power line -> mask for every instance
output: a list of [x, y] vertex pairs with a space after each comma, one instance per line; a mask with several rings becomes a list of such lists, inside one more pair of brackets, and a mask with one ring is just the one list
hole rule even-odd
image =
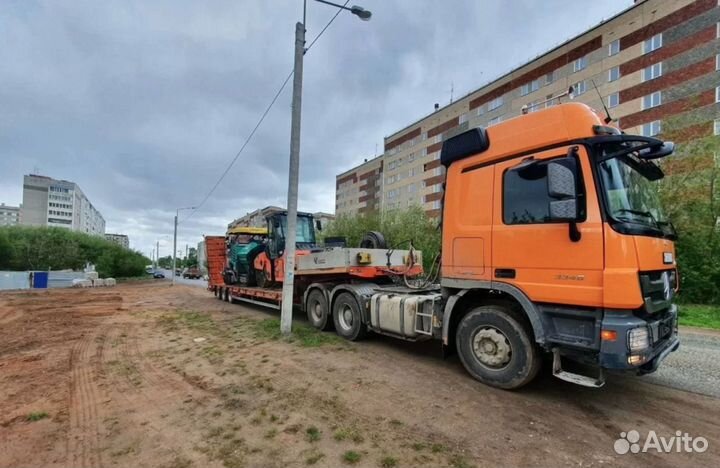
[[[214, 192], [233, 166], [253, 137], [279, 97], [294, 73], [292, 69], [264, 111], [253, 129], [250, 133], [241, 147], [222, 174], [211, 189], [197, 206], [181, 222], [189, 220], [196, 212], [200, 210]], [[343, 10], [339, 9], [338, 10], [313, 40], [312, 40], [304, 52], [307, 53]], [[350, 0], [346, 0], [343, 6], [346, 6]]]

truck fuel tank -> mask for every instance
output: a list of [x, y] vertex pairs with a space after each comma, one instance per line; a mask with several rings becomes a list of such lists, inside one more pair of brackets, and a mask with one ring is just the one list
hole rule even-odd
[[372, 328], [376, 330], [410, 339], [431, 338], [433, 333], [433, 329], [440, 326], [437, 312], [441, 303], [441, 294], [437, 293], [421, 294], [401, 294], [389, 292], [378, 292], [372, 296], [370, 303], [370, 315]]

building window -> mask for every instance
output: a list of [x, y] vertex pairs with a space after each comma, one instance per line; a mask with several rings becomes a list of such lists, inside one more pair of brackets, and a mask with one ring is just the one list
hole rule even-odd
[[642, 70], [642, 82], [647, 81], [658, 78], [658, 77], [662, 76], [662, 62], [651, 65]]
[[720, 135], [720, 119], [715, 119], [714, 122], [714, 135]]
[[585, 81], [581, 81], [576, 83], [572, 86], [574, 96], [579, 96], [585, 93], [587, 89], [586, 88], [586, 83]]
[[545, 76], [545, 85], [548, 85], [555, 81], [555, 72], [553, 71], [548, 73]]
[[649, 123], [643, 124], [641, 132], [642, 136], [649, 136], [647, 137], [658, 135], [661, 131], [661, 121], [657, 120]]
[[620, 43], [619, 39], [616, 39], [608, 44], [608, 56], [612, 56], [618, 54], [620, 50]]
[[608, 72], [608, 81], [611, 82], [618, 80], [620, 77], [620, 71], [618, 66], [611, 68]]
[[462, 124], [468, 121], [468, 114], [466, 113], [464, 113], [459, 116], [459, 124]]
[[608, 107], [611, 108], [615, 107], [619, 105], [619, 93], [616, 92], [609, 95], [607, 100], [608, 102]]
[[525, 169], [508, 169], [503, 176], [503, 220], [506, 225], [519, 224], [528, 224], [545, 223], [549, 218], [549, 204], [551, 200], [548, 195], [547, 184], [547, 162], [542, 162]]
[[716, 103], [719, 102], [720, 102], [720, 86], [716, 87]]
[[720, 54], [716, 54], [716, 71], [720, 71]]
[[501, 122], [502, 120], [502, 116], [498, 116], [489, 120], [487, 126], [489, 127], [497, 124]]
[[653, 93], [649, 95], [644, 96], [642, 102], [642, 110], [653, 108], [658, 106], [662, 104], [662, 95], [660, 91]]
[[537, 78], [536, 80], [534, 80], [529, 83], [522, 85], [520, 89], [521, 93], [523, 96], [538, 90], [540, 86], [540, 82]]
[[503, 104], [503, 96], [499, 96], [488, 103], [488, 111], [491, 111], [496, 109], [502, 106]]
[[477, 108], [476, 114], [479, 116], [483, 115], [485, 112], [485, 105], [483, 104]]
[[643, 42], [643, 54], [646, 54], [662, 47], [662, 32], [648, 39]]
[[577, 59], [573, 62], [573, 72], [577, 72], [582, 70], [586, 68], [587, 66], [587, 58], [588, 57], [584, 56]]

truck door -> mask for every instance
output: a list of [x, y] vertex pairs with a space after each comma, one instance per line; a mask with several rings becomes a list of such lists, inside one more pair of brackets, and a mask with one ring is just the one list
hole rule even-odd
[[572, 240], [570, 222], [552, 222], [549, 218], [549, 198], [547, 186], [547, 163], [550, 159], [567, 157], [570, 147], [564, 147], [498, 163], [495, 168], [494, 199], [492, 238], [492, 280], [510, 283], [520, 288], [534, 302], [592, 306], [602, 306], [602, 275], [604, 258], [602, 228], [602, 222], [588, 154], [584, 147], [579, 147], [573, 157], [578, 159], [579, 174], [578, 204], [579, 218], [576, 225], [580, 235], [579, 240]]

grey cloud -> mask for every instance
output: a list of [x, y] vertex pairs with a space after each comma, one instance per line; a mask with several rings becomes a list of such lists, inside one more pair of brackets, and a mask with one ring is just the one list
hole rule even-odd
[[[293, 26], [303, 12], [300, 0], [157, 1], [4, 2], [0, 15], [0, 202], [20, 203], [22, 176], [38, 167], [43, 174], [76, 181], [106, 217], [108, 230], [129, 233], [133, 246], [148, 253], [156, 239], [171, 242], [174, 208], [198, 203], [240, 147], [268, 102], [292, 67]], [[526, 0], [455, 1], [451, 2], [356, 0], [375, 15], [367, 24], [342, 13], [305, 57], [300, 209], [330, 211], [334, 209], [334, 176], [382, 150], [382, 138], [429, 112], [435, 102], [447, 104], [452, 81], [456, 98], [631, 4], [630, 0], [582, 3], [549, 0], [540, 4]], [[204, 209], [182, 224], [178, 243], [195, 245], [202, 234], [221, 233], [229, 220], [264, 205], [284, 204], [289, 146], [290, 85], [252, 141]], [[308, 40], [314, 37], [334, 13], [332, 8], [308, 0]]]

